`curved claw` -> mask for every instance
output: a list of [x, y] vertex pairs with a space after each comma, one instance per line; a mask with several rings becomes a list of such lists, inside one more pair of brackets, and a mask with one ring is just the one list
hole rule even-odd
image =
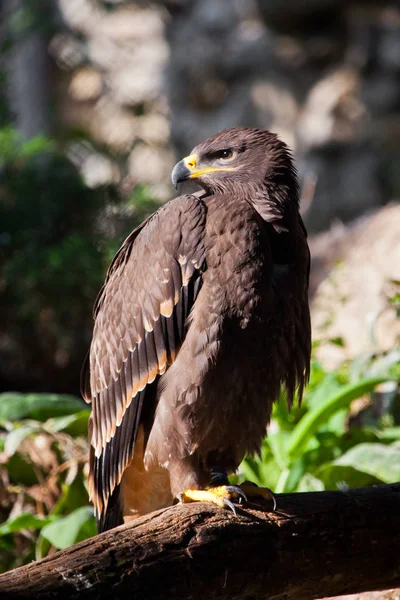
[[243, 490], [242, 490], [240, 486], [228, 485], [230, 486], [225, 486], [225, 489], [230, 493], [235, 494], [239, 496], [239, 502], [243, 501], [245, 502], [247, 501], [247, 497]]
[[277, 507], [277, 503], [276, 498], [272, 491], [268, 488], [264, 487], [259, 487], [253, 482], [246, 481], [241, 484], [241, 487], [245, 487], [248, 497], [252, 498], [253, 497], [261, 497], [268, 500], [272, 500], [273, 504], [273, 511], [275, 511]]
[[234, 505], [229, 499], [225, 498], [223, 498], [223, 503], [233, 512], [235, 516], [237, 516], [236, 509]]
[[221, 507], [228, 507], [236, 516], [237, 514], [234, 502], [241, 504], [248, 501], [248, 498], [257, 497], [261, 497], [273, 501], [273, 511], [275, 511], [277, 506], [276, 499], [273, 493], [267, 488], [260, 488], [255, 484], [251, 482], [245, 482], [239, 486], [233, 485], [224, 485], [209, 488], [205, 490], [191, 489], [186, 490], [177, 496], [180, 503], [193, 502], [209, 502]]
[[245, 493], [239, 486], [226, 485], [209, 488], [207, 490], [189, 489], [177, 495], [177, 497], [180, 503], [195, 502], [210, 502], [220, 507], [227, 507], [236, 515], [236, 510], [234, 504], [235, 501], [246, 501], [247, 499]]

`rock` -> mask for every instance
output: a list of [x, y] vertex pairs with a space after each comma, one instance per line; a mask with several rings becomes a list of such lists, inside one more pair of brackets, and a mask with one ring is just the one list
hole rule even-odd
[[310, 90], [303, 109], [300, 114], [297, 125], [297, 133], [303, 150], [315, 147], [323, 147], [326, 143], [339, 142], [350, 142], [359, 140], [362, 134], [362, 127], [365, 122], [366, 111], [359, 97], [360, 79], [354, 69], [342, 67], [317, 82]]
[[74, 99], [80, 102], [85, 101], [92, 101], [98, 99], [102, 92], [103, 86], [102, 79], [100, 73], [94, 69], [90, 68], [82, 68], [77, 71], [72, 78], [69, 87], [69, 92]]
[[139, 143], [134, 148], [130, 155], [128, 162], [129, 172], [135, 182], [142, 185], [161, 184], [166, 182], [170, 183], [170, 175], [174, 162], [173, 155], [169, 150], [165, 151], [153, 148], [143, 143]]
[[[399, 292], [400, 270], [400, 204], [394, 204], [381, 209], [346, 226], [339, 224], [329, 231], [310, 238], [310, 248], [312, 257], [311, 282], [312, 301], [311, 306], [313, 333], [313, 339], [323, 341], [316, 354], [328, 369], [337, 367], [344, 359], [350, 359], [366, 352], [393, 349], [400, 338], [400, 322], [396, 314], [395, 307], [390, 305], [390, 297]], [[343, 347], [325, 342], [339, 337], [345, 342]], [[375, 343], [371, 340], [371, 331], [373, 331]]]
[[[400, 132], [400, 10], [395, 0], [382, 3], [364, 0], [348, 3], [338, 0], [162, 0], [150, 6], [142, 2], [117, 3], [110, 12], [89, 0], [59, 0], [62, 13], [71, 29], [80, 35], [60, 34], [50, 46], [59, 63], [71, 73], [63, 89], [72, 95], [65, 94], [63, 114], [69, 124], [84, 129], [100, 143], [125, 156], [130, 155], [130, 169], [136, 162], [134, 146], [140, 141], [165, 158], [173, 147], [177, 157], [186, 155], [195, 144], [224, 127], [240, 125], [268, 128], [278, 133], [295, 151], [301, 176], [313, 173], [317, 178], [315, 197], [306, 217], [310, 232], [328, 227], [336, 219], [352, 219], [364, 211], [386, 203], [400, 192], [400, 180], [397, 175]], [[142, 177], [157, 191], [161, 189], [160, 173], [168, 170], [159, 166], [152, 179], [151, 170], [139, 168]], [[89, 84], [82, 75], [88, 69], [96, 73]]]

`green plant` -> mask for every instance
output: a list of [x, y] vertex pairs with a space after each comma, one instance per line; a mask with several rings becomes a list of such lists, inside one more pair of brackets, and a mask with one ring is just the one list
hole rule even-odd
[[[388, 483], [400, 480], [400, 427], [395, 427], [394, 415], [397, 404], [397, 387], [400, 376], [399, 362], [400, 354], [396, 349], [388, 353], [364, 357], [362, 370], [360, 358], [345, 364], [335, 373], [325, 371], [317, 361], [313, 360], [310, 384], [307, 390], [301, 407], [296, 407], [289, 413], [284, 397], [275, 405], [269, 435], [264, 441], [260, 457], [246, 459], [241, 466], [242, 475], [260, 485], [269, 487], [277, 492], [290, 492], [331, 490], [349, 487], [359, 487], [376, 483]], [[378, 418], [371, 418], [371, 409], [379, 389], [391, 400], [388, 409]], [[361, 423], [352, 427], [349, 417], [354, 400], [364, 398], [361, 410], [357, 410], [358, 416], [362, 415]]]
[[[248, 479], [261, 486], [266, 486], [278, 493], [343, 489], [400, 481], [400, 436], [398, 384], [400, 380], [400, 350], [394, 349], [389, 352], [371, 353], [342, 364], [335, 372], [328, 372], [314, 357], [312, 365], [310, 381], [301, 406], [295, 405], [289, 413], [283, 396], [275, 405], [268, 436], [263, 443], [260, 457], [244, 459], [236, 480]], [[87, 425], [90, 409], [82, 400], [69, 395], [0, 393], [0, 570], [6, 570], [73, 544], [96, 533], [92, 509], [89, 505], [86, 482], [88, 449], [87, 438]]]
[[[400, 429], [393, 416], [397, 404], [396, 387], [400, 377], [398, 352], [394, 351], [365, 359], [360, 371], [360, 359], [345, 364], [335, 373], [326, 372], [317, 361], [313, 361], [310, 384], [301, 407], [295, 407], [289, 413], [283, 396], [275, 406], [269, 434], [263, 444], [260, 458], [246, 458], [242, 464], [239, 476], [269, 487], [277, 492], [316, 491], [392, 482], [400, 479]], [[86, 489], [87, 449], [86, 433], [89, 408], [76, 397], [51, 394], [0, 394], [0, 461], [3, 467], [3, 484], [8, 504], [3, 505], [4, 522], [0, 526], [0, 556], [3, 571], [96, 534], [95, 524]], [[369, 415], [377, 394], [389, 394], [392, 400], [388, 410], [374, 421]], [[353, 400], [364, 398], [361, 408], [350, 418]], [[361, 424], [356, 427], [349, 426], [351, 419], [362, 415]]]
[[[3, 389], [67, 391], [73, 393], [78, 391], [79, 372], [91, 337], [92, 325], [91, 309], [112, 256], [125, 237], [156, 205], [144, 188], [135, 190], [128, 200], [122, 201], [112, 187], [94, 190], [86, 187], [75, 167], [56, 148], [56, 144], [41, 135], [23, 142], [12, 127], [0, 128], [0, 385]], [[120, 216], [118, 223], [113, 224], [113, 212]]]
[[89, 410], [83, 401], [72, 396], [49, 394], [8, 394], [0, 394], [0, 453], [2, 496], [1, 511], [4, 521], [0, 526], [0, 572], [36, 558], [40, 558], [55, 550], [63, 548], [96, 534], [96, 527], [86, 488], [86, 468], [88, 450], [86, 438]]

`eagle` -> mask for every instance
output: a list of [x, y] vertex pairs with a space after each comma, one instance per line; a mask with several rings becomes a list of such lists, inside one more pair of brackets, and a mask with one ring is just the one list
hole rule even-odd
[[194, 179], [203, 191], [179, 196], [162, 206], [127, 237], [108, 269], [105, 282], [95, 302], [93, 338], [81, 374], [81, 394], [92, 407], [89, 423], [89, 489], [100, 533], [151, 511], [172, 505], [176, 501], [208, 501], [224, 507], [246, 498], [244, 488], [229, 485], [228, 475], [236, 472], [245, 455], [259, 452], [271, 415], [272, 406], [284, 389], [290, 407], [296, 395], [300, 401], [309, 376], [311, 340], [308, 288], [310, 260], [306, 231], [299, 212], [299, 185], [291, 150], [274, 134], [264, 129], [236, 127], [224, 130], [196, 146], [189, 156], [177, 163], [172, 172], [173, 185]]

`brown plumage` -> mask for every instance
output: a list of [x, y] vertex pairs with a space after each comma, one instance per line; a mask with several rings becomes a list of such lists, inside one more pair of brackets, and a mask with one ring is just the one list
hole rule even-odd
[[309, 372], [311, 337], [307, 295], [309, 266], [309, 254], [304, 226], [299, 213], [297, 176], [288, 147], [273, 134], [260, 129], [234, 128], [219, 133], [196, 147], [173, 171], [173, 182], [196, 178], [205, 193], [181, 196], [166, 204], [128, 236], [112, 263], [94, 309], [95, 323], [92, 344], [82, 371], [82, 394], [93, 405], [88, 434], [91, 446], [89, 483], [100, 530], [108, 529], [132, 517], [172, 504], [174, 497], [188, 488], [201, 489], [235, 471], [246, 453], [258, 452], [270, 418], [272, 406], [283, 385], [290, 406], [297, 387], [300, 400]]

